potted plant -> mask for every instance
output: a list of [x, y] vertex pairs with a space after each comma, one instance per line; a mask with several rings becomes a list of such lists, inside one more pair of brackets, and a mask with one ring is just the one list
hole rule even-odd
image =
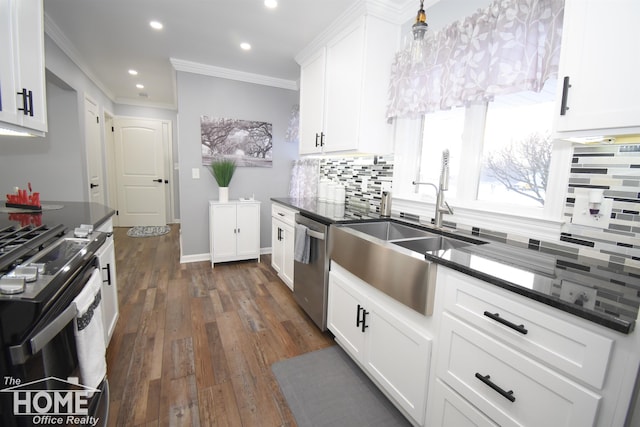
[[236, 164], [234, 160], [224, 159], [213, 161], [211, 165], [211, 171], [219, 187], [219, 200], [222, 202], [228, 202], [228, 188], [236, 168]]

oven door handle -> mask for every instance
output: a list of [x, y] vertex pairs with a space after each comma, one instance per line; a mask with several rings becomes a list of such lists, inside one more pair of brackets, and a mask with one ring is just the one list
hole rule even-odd
[[78, 311], [75, 303], [71, 303], [64, 311], [44, 328], [33, 336], [32, 338], [18, 345], [12, 346], [9, 348], [12, 361], [15, 364], [23, 364], [33, 355], [39, 352], [73, 320], [77, 315]]

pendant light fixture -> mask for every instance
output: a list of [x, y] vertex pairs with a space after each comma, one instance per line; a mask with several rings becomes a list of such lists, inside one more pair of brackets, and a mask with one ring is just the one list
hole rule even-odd
[[426, 14], [424, 8], [424, 0], [420, 0], [420, 9], [418, 10], [415, 22], [412, 26], [412, 36], [409, 43], [409, 47], [411, 54], [411, 62], [415, 64], [419, 63], [423, 60], [424, 50], [430, 38], [431, 34], [427, 33], [428, 27], [426, 20]]

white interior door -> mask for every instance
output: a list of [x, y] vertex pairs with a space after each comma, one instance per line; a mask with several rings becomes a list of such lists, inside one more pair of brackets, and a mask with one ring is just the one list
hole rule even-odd
[[89, 191], [89, 198], [91, 202], [105, 204], [103, 178], [103, 162], [100, 125], [97, 104], [88, 98], [85, 98], [85, 140], [87, 152]]
[[161, 226], [166, 225], [166, 212], [165, 203], [168, 173], [165, 169], [162, 124], [161, 120], [130, 118], [116, 118], [114, 122], [115, 154], [116, 171], [118, 187], [117, 193], [119, 226]]

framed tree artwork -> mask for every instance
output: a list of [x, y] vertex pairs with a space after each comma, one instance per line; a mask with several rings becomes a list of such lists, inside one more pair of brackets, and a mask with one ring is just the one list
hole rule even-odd
[[224, 118], [213, 118], [202, 115], [201, 120], [201, 137], [202, 165], [209, 165], [215, 160], [224, 158], [235, 160], [237, 166], [258, 167], [272, 167], [272, 123]]

